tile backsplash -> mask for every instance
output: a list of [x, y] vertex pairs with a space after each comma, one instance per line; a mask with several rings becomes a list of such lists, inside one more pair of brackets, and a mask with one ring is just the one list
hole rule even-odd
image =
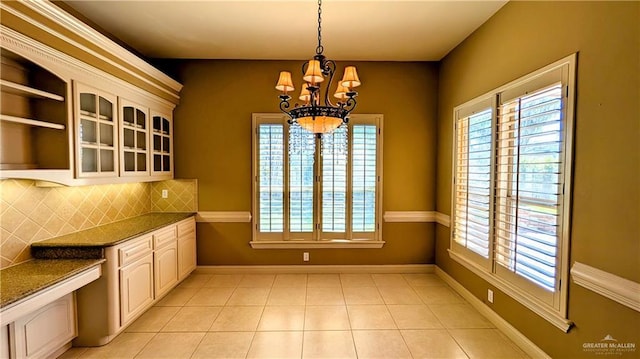
[[[164, 181], [151, 183], [151, 199], [152, 207], [151, 211], [156, 212], [193, 212], [197, 211], [197, 180], [168, 180]], [[167, 190], [167, 198], [162, 197], [162, 190]]]
[[[197, 180], [176, 180], [151, 183], [140, 183], [68, 187], [36, 187], [34, 181], [8, 179], [0, 181], [0, 269], [30, 259], [30, 244], [42, 240], [152, 212], [195, 212], [197, 208]], [[168, 189], [170, 194], [168, 199], [161, 199], [161, 189]], [[156, 187], [160, 194], [155, 196]], [[160, 202], [154, 203], [155, 198]]]

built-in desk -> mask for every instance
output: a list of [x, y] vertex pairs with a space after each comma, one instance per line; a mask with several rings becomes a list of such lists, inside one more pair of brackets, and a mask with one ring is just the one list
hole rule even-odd
[[42, 259], [61, 258], [71, 259], [103, 259], [101, 278], [76, 291], [78, 321], [78, 335], [73, 342], [74, 346], [100, 346], [108, 343], [118, 334], [192, 272], [196, 266], [196, 230], [194, 213], [151, 213], [32, 244], [32, 256]]
[[36, 259], [0, 270], [0, 281], [2, 288], [0, 292], [0, 358], [31, 358], [55, 356], [70, 347], [71, 340], [77, 336], [76, 313], [74, 292], [101, 277], [101, 264], [106, 261], [102, 259], [40, 260]]

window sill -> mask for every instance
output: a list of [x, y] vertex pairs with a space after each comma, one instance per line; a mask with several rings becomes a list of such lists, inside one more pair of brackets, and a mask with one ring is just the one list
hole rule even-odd
[[488, 272], [473, 262], [461, 255], [449, 249], [448, 251], [451, 258], [472, 272], [515, 300], [546, 320], [564, 332], [568, 332], [574, 323], [563, 317], [560, 314], [538, 302], [525, 292], [496, 276]]
[[373, 241], [341, 240], [333, 240], [331, 241], [251, 241], [250, 244], [253, 249], [343, 249], [347, 248], [352, 249], [373, 249], [382, 248], [386, 242], [382, 241]]

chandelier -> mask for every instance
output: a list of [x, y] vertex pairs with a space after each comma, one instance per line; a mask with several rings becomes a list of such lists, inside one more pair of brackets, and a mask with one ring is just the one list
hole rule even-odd
[[[292, 109], [288, 92], [295, 91], [290, 72], [286, 71], [280, 72], [279, 79], [275, 88], [283, 93], [279, 95], [281, 111], [289, 116], [288, 123], [294, 127], [301, 127], [307, 131], [318, 135], [331, 133], [341, 125], [348, 123], [348, 116], [355, 107], [357, 92], [352, 89], [361, 84], [355, 66], [346, 66], [343, 77], [338, 83], [334, 97], [338, 99], [337, 103], [333, 104], [330, 99], [329, 93], [336, 68], [336, 63], [326, 58], [323, 54], [322, 38], [321, 33], [322, 11], [321, 7], [322, 1], [318, 0], [318, 43], [315, 56], [302, 65], [303, 83], [299, 97], [303, 104], [296, 103]], [[325, 89], [324, 101], [321, 101], [321, 84], [328, 76], [328, 83]]]

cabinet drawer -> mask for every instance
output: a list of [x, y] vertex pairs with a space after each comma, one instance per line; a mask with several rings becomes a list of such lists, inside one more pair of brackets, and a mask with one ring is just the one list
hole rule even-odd
[[195, 221], [192, 217], [191, 219], [178, 223], [177, 228], [178, 233], [178, 237], [181, 237], [190, 233], [195, 232], [196, 228], [195, 223]]
[[133, 243], [128, 244], [119, 249], [118, 253], [119, 255], [119, 266], [123, 266], [132, 263], [148, 254], [153, 251], [152, 242], [152, 236], [146, 237], [134, 240]]
[[176, 226], [171, 226], [171, 227], [161, 230], [153, 234], [154, 242], [154, 248], [157, 249], [162, 247], [173, 242], [177, 239], [176, 232]]

